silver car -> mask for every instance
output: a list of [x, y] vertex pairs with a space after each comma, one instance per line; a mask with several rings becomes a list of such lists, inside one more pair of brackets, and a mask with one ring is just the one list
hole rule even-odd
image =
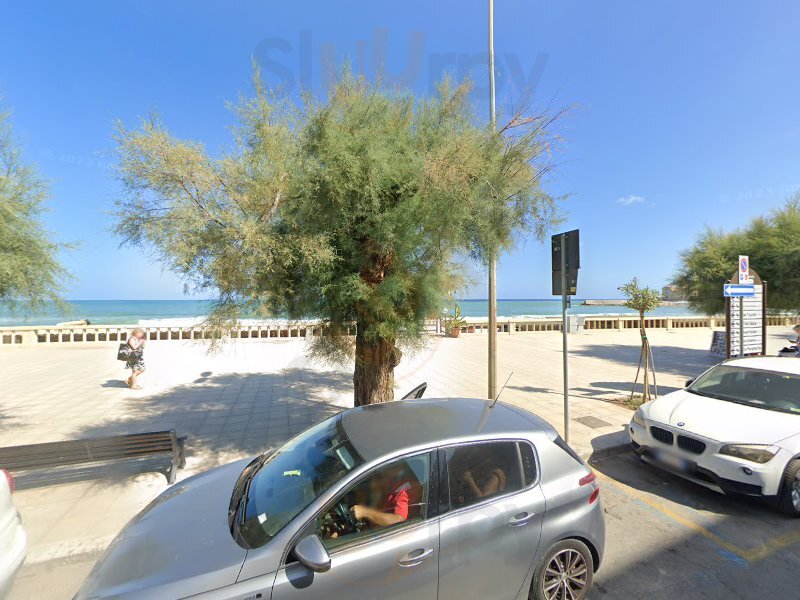
[[6, 598], [10, 591], [16, 574], [21, 567], [25, 557], [26, 549], [26, 535], [23, 529], [21, 518], [12, 500], [12, 495], [15, 488], [13, 477], [6, 469], [0, 468], [0, 600]]
[[125, 527], [87, 578], [76, 598], [243, 600], [415, 599], [583, 599], [587, 595], [604, 550], [605, 524], [595, 475], [545, 421], [516, 407], [475, 399], [430, 399], [401, 401], [347, 410], [305, 431], [273, 453], [234, 463], [189, 478], [167, 489]]

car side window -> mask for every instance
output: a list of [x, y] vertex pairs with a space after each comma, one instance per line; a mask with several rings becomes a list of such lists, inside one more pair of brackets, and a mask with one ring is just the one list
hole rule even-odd
[[324, 545], [330, 550], [359, 539], [426, 519], [428, 515], [428, 500], [431, 475], [431, 452], [421, 454], [392, 461], [370, 473], [351, 486], [338, 497], [327, 511], [316, 518], [315, 528]]
[[536, 467], [536, 462], [533, 448], [528, 442], [518, 442], [523, 469], [523, 473], [525, 480], [524, 486], [530, 485], [535, 481], [537, 476]]
[[454, 510], [475, 504], [489, 498], [517, 491], [523, 488], [518, 451], [516, 442], [488, 442], [454, 447], [446, 449], [447, 468], [451, 505]]

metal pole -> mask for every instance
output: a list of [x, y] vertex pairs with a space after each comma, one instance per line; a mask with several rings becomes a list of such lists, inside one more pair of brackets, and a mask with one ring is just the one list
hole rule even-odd
[[568, 349], [567, 326], [567, 309], [568, 299], [566, 263], [566, 236], [561, 234], [560, 243], [562, 303], [562, 335], [563, 345], [562, 349], [563, 367], [564, 391], [564, 441], [569, 444], [569, 394], [568, 371]]
[[[488, 352], [488, 399], [495, 399], [497, 395], [497, 321], [496, 298], [496, 256], [490, 256], [488, 270], [488, 317], [489, 321]], [[494, 56], [494, 0], [489, 0], [488, 33], [489, 79], [490, 107], [490, 125], [494, 130], [495, 126], [495, 79]]]
[[739, 300], [739, 356], [744, 358], [744, 328], [743, 324], [744, 320], [743, 303], [744, 298], [740, 295]]

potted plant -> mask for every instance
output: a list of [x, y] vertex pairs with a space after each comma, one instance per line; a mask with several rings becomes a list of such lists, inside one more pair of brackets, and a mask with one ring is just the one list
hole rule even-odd
[[456, 304], [454, 309], [454, 313], [453, 317], [449, 320], [447, 330], [450, 336], [456, 338], [460, 336], [461, 330], [466, 324], [466, 320], [462, 317], [460, 308], [458, 304]]

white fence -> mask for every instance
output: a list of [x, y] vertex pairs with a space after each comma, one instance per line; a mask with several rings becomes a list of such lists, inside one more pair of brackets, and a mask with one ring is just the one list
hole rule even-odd
[[[120, 342], [125, 340], [136, 325], [89, 325], [64, 327], [54, 326], [3, 327], [0, 330], [0, 346], [17, 345], [111, 342]], [[325, 326], [318, 323], [308, 323], [243, 325], [232, 331], [230, 337], [244, 339], [302, 338], [323, 334]], [[570, 331], [593, 330], [614, 330], [621, 331], [639, 328], [639, 317], [628, 315], [620, 316], [598, 315], [581, 317], [572, 315]], [[679, 317], [645, 317], [645, 325], [649, 329], [721, 328], [725, 326], [724, 317], [683, 316]], [[544, 317], [524, 319], [498, 319], [498, 332], [508, 334], [535, 332], [561, 331], [561, 317]], [[169, 340], [195, 340], [210, 339], [213, 333], [201, 326], [181, 327], [143, 327], [150, 341]], [[489, 329], [486, 321], [468, 321], [462, 329], [463, 334], [484, 333]], [[795, 324], [795, 318], [787, 316], [767, 316], [767, 326], [790, 326]], [[426, 329], [432, 334], [444, 333], [442, 324], [434, 320], [426, 322]]]

